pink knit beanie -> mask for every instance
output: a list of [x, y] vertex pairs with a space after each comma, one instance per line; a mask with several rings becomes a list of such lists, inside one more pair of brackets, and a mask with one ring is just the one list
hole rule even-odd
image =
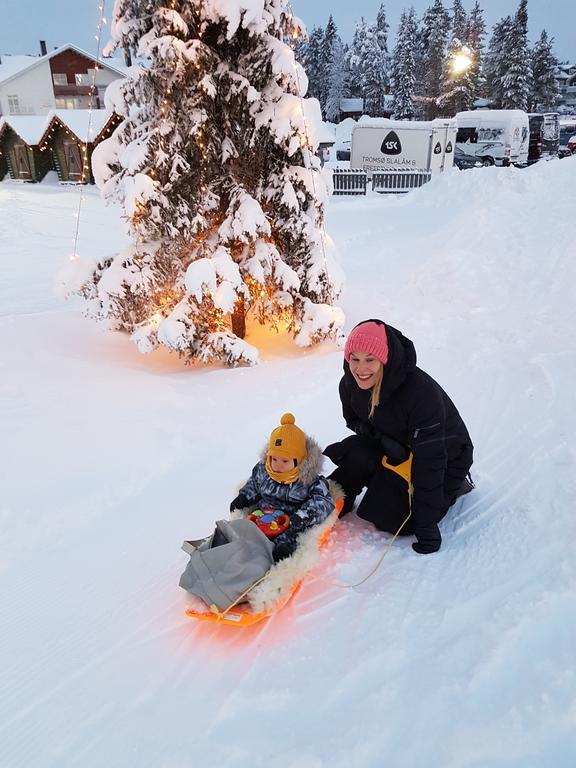
[[371, 321], [357, 326], [350, 332], [345, 345], [344, 354], [345, 360], [349, 362], [350, 355], [355, 352], [363, 352], [372, 355], [385, 365], [388, 360], [388, 341], [385, 326]]

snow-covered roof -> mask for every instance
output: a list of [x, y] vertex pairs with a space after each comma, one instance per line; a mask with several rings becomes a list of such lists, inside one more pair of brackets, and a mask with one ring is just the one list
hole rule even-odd
[[20, 116], [9, 115], [0, 118], [0, 134], [5, 126], [9, 127], [27, 144], [31, 146], [38, 145], [49, 124], [49, 120], [48, 115], [38, 116]]
[[333, 144], [336, 140], [336, 136], [334, 132], [331, 127], [324, 122], [322, 122], [321, 126], [317, 132], [317, 139], [319, 144]]
[[38, 116], [27, 116], [9, 115], [0, 118], [0, 134], [5, 125], [9, 127], [30, 146], [39, 145], [55, 118], [56, 118], [66, 127], [82, 142], [93, 141], [97, 138], [112, 116], [110, 111], [102, 109], [92, 111], [91, 122], [89, 110], [53, 110], [46, 115]]
[[38, 61], [39, 57], [28, 55], [8, 55], [2, 54], [0, 57], [0, 83], [18, 74], [23, 70], [28, 68]]
[[[51, 59], [67, 50], [72, 50], [81, 55], [95, 62], [97, 57], [72, 44], [67, 44], [55, 49], [44, 56], [8, 56], [2, 55], [2, 63], [0, 66], [0, 83], [6, 82], [37, 66], [42, 63]], [[121, 63], [114, 60], [115, 64], [113, 65], [109, 63], [112, 59], [99, 58], [99, 62], [100, 66], [104, 67], [120, 75], [124, 75], [125, 71], [121, 67]], [[9, 62], [12, 58], [18, 61]], [[4, 72], [4, 66], [6, 66], [6, 70]]]
[[111, 117], [111, 112], [105, 109], [93, 110], [91, 116], [89, 110], [83, 109], [76, 109], [72, 110], [62, 109], [54, 110], [49, 113], [49, 118], [57, 117], [81, 142], [92, 141], [97, 137]]
[[340, 98], [340, 110], [343, 112], [362, 112], [364, 107], [364, 98]]

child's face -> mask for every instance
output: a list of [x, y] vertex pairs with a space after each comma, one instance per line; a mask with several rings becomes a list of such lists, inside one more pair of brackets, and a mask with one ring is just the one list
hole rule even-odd
[[280, 473], [287, 472], [291, 470], [295, 467], [295, 463], [294, 459], [287, 459], [276, 457], [270, 457], [270, 463], [273, 471]]

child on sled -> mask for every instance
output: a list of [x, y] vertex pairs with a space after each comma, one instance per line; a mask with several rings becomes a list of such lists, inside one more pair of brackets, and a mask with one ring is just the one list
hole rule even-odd
[[274, 543], [273, 557], [276, 562], [292, 555], [297, 547], [299, 535], [309, 528], [324, 521], [333, 511], [335, 506], [326, 478], [320, 474], [323, 458], [322, 451], [316, 442], [295, 425], [295, 418], [290, 412], [281, 416], [280, 425], [272, 431], [265, 451], [260, 462], [253, 468], [251, 476], [230, 505], [230, 511], [241, 510], [250, 510], [249, 516]]

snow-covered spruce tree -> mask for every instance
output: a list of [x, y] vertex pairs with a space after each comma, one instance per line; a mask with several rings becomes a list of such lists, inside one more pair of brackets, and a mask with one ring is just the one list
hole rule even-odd
[[340, 105], [341, 99], [347, 95], [349, 88], [349, 73], [346, 63], [346, 49], [339, 37], [337, 37], [333, 47], [330, 67], [328, 92], [325, 109], [326, 120], [333, 122], [338, 122], [340, 117]]
[[394, 119], [405, 120], [413, 120], [415, 111], [413, 101], [415, 82], [415, 58], [414, 51], [416, 42], [417, 26], [414, 10], [412, 6], [408, 11], [402, 11], [397, 37], [396, 45], [393, 52], [392, 75], [394, 99], [393, 105]]
[[470, 86], [475, 98], [478, 98], [483, 93], [484, 89], [483, 64], [484, 60], [484, 39], [486, 32], [486, 25], [483, 16], [483, 11], [480, 6], [477, 0], [469, 14], [466, 32], [466, 43], [473, 53], [472, 59], [472, 63], [468, 72]]
[[509, 37], [513, 22], [511, 17], [507, 16], [494, 25], [488, 47], [484, 68], [485, 94], [491, 101], [494, 108], [501, 108], [503, 103], [503, 81], [507, 59], [507, 47], [509, 43]]
[[436, 0], [433, 4], [425, 13], [422, 20], [423, 31], [421, 40], [423, 47], [424, 84], [426, 104], [425, 115], [428, 120], [436, 117], [438, 110], [436, 101], [441, 93], [445, 59], [450, 23], [450, 17], [441, 0]]
[[326, 107], [330, 85], [330, 78], [334, 49], [338, 36], [337, 29], [334, 20], [331, 14], [326, 26], [320, 47], [319, 65], [320, 78], [319, 99], [323, 115], [326, 116]]
[[364, 97], [363, 89], [364, 71], [365, 64], [363, 60], [363, 56], [365, 51], [365, 44], [367, 33], [367, 24], [363, 16], [356, 24], [352, 42], [348, 51], [348, 67], [350, 74], [350, 95], [353, 97]]
[[507, 109], [518, 109], [527, 110], [530, 96], [531, 64], [528, 42], [528, 15], [527, 8], [528, 0], [520, 0], [519, 6], [508, 35], [504, 56], [502, 82], [502, 108]]
[[452, 38], [456, 38], [460, 41], [464, 41], [469, 42], [466, 40], [466, 36], [468, 21], [467, 16], [461, 0], [454, 0], [452, 10], [452, 14], [451, 18], [452, 24]]
[[529, 108], [534, 111], [551, 111], [555, 109], [559, 100], [559, 91], [556, 76], [556, 70], [558, 66], [558, 61], [552, 51], [554, 39], [548, 37], [547, 32], [543, 30], [531, 53], [531, 88]]
[[321, 55], [321, 51], [324, 34], [323, 30], [319, 26], [314, 26], [309, 36], [306, 49], [306, 55], [304, 65], [308, 79], [308, 89], [307, 93], [308, 97], [316, 98], [321, 102], [323, 87], [323, 71]]
[[137, 68], [110, 93], [115, 107], [125, 119], [109, 140], [100, 144], [93, 161], [97, 181], [107, 199], [122, 202], [135, 242], [121, 254], [102, 260], [79, 290], [89, 301], [89, 313], [131, 333], [141, 351], [149, 351], [161, 344], [191, 360], [219, 360], [231, 365], [257, 361], [257, 350], [243, 340], [247, 313], [273, 326], [287, 328], [302, 347], [336, 335], [343, 321], [342, 312], [333, 306], [338, 290], [331, 277], [321, 230], [325, 189], [309, 132], [320, 118], [317, 101], [302, 99], [307, 77], [282, 39], [293, 22], [286, 10], [286, 0], [263, 0], [249, 4], [244, 0], [171, 0], [170, 7], [160, 0], [116, 0], [113, 29], [114, 43], [134, 49], [149, 65]]

